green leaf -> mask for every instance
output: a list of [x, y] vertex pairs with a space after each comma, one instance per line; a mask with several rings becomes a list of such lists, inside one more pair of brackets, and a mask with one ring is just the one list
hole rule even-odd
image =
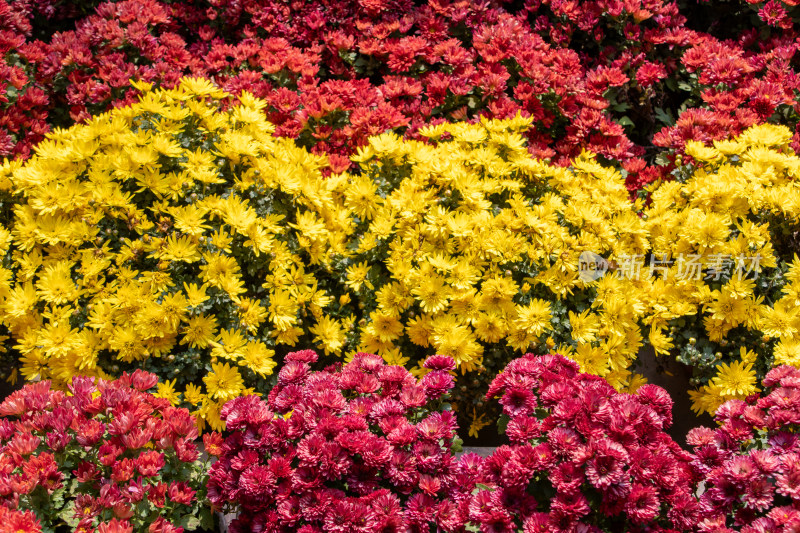
[[628, 126], [633, 127], [634, 125], [633, 121], [627, 116], [624, 116], [617, 121], [620, 125], [624, 127]]
[[674, 124], [674, 119], [669, 111], [665, 112], [662, 108], [658, 107], [655, 110], [655, 115], [657, 120], [666, 125], [670, 126]]
[[73, 499], [57, 514], [58, 518], [62, 521], [68, 526], [72, 529], [77, 528], [79, 521], [75, 516], [75, 512], [74, 507], [75, 503]]
[[200, 511], [199, 519], [200, 521], [200, 525], [203, 529], [210, 530], [215, 529], [215, 515], [209, 509], [204, 507]]
[[182, 518], [179, 525], [185, 530], [192, 531], [196, 529], [201, 525], [201, 521], [196, 517], [191, 515], [187, 515]]
[[662, 153], [657, 154], [655, 159], [655, 163], [660, 166], [668, 166], [670, 163], [668, 158], [666, 154], [662, 152]]
[[58, 509], [65, 507], [64, 505], [65, 497], [65, 488], [63, 487], [54, 491], [50, 496], [50, 503], [53, 508]]
[[451, 448], [453, 453], [458, 453], [462, 451], [463, 440], [460, 437], [456, 436], [453, 440], [452, 446]]
[[497, 425], [498, 429], [498, 433], [502, 435], [505, 434], [507, 426], [510, 420], [507, 414], [501, 414], [498, 418]]

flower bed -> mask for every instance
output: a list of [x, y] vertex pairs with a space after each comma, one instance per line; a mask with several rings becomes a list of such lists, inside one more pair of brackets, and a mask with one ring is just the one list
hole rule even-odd
[[418, 381], [404, 368], [386, 365], [378, 355], [360, 354], [341, 368], [312, 373], [309, 364], [316, 362], [317, 354], [309, 350], [290, 353], [267, 403], [252, 395], [231, 400], [221, 411], [231, 435], [226, 439], [220, 459], [212, 466], [208, 497], [215, 504], [239, 512], [229, 529], [234, 533], [260, 530], [281, 531], [328, 531], [355, 532], [423, 530], [456, 531], [463, 522], [473, 473], [458, 466], [453, 456], [456, 424], [452, 411], [441, 409], [442, 401], [454, 382], [448, 371], [455, 367], [452, 359], [440, 355], [430, 359], [425, 365], [431, 372]]
[[[621, 174], [585, 152], [566, 169], [531, 158], [523, 142], [532, 120], [523, 118], [427, 126], [418, 132], [423, 141], [403, 139], [391, 133], [373, 137], [353, 158], [356, 168], [333, 174], [330, 161], [278, 136], [260, 111], [267, 103], [244, 94], [238, 103], [207, 81], [187, 78], [175, 90], [147, 92], [138, 103], [49, 137], [29, 162], [7, 162], [0, 170], [7, 198], [0, 250], [6, 257], [0, 317], [17, 344], [4, 360], [9, 373], [65, 384], [76, 374], [106, 377], [142, 367], [162, 377], [161, 396], [189, 408], [214, 429], [221, 429], [220, 408], [229, 399], [273, 386], [273, 370], [292, 346], [303, 344], [321, 350], [328, 364], [359, 351], [371, 352], [423, 374], [422, 361], [436, 353], [452, 357], [461, 371], [452, 398], [474, 434], [498, 415], [482, 398], [492, 378], [512, 358], [530, 350], [543, 354], [555, 348], [619, 390], [635, 390], [644, 381], [635, 368], [643, 344], [694, 366], [698, 389], [692, 392], [696, 411], [711, 412], [726, 399], [746, 397], [771, 367], [793, 361], [793, 325], [778, 325], [798, 308], [792, 290], [794, 245], [783, 237], [796, 231], [795, 156], [787, 128], [763, 125], [710, 147], [692, 141], [673, 181], [653, 190], [651, 205], [629, 200]], [[586, 255], [604, 266], [602, 271], [581, 271]]]
[[[586, 366], [621, 388], [631, 383], [630, 362], [636, 358], [639, 307], [611, 334], [621, 357], [606, 358], [596, 333], [612, 299], [633, 300], [641, 292], [633, 282], [612, 287], [592, 311], [593, 292], [575, 271], [584, 238], [596, 244], [596, 251], [612, 256], [645, 252], [642, 227], [619, 174], [584, 154], [569, 171], [531, 159], [520, 136], [531, 123], [526, 119], [432, 127], [421, 131], [431, 142], [405, 141], [391, 134], [375, 137], [359, 152], [359, 172], [320, 176], [328, 162], [297, 147], [291, 140], [275, 137], [260, 111], [265, 102], [248, 97], [227, 111], [219, 109], [228, 97], [206, 81], [186, 79], [177, 90], [149, 92], [139, 103], [50, 137], [27, 164], [9, 163], [1, 170], [15, 201], [6, 244], [9, 283], [2, 317], [18, 345], [23, 377], [67, 382], [75, 373], [106, 376], [142, 366], [163, 378], [163, 396], [196, 409], [199, 417], [218, 429], [221, 404], [254, 388], [267, 389], [281, 350], [301, 342], [320, 348], [331, 359], [359, 350], [377, 352], [388, 361], [416, 366], [434, 352], [451, 356], [466, 374], [455, 395], [463, 413], [476, 409], [489, 380], [509, 359], [535, 345], [545, 351], [557, 343], [575, 350]], [[605, 198], [602, 211], [590, 212], [574, 207], [592, 196]], [[69, 312], [49, 316], [52, 305]]]
[[[800, 189], [800, 39], [798, 2], [553, 1], [325, 0], [316, 3], [267, 0], [0, 0], [0, 157], [0, 231], [0, 376], [29, 383], [0, 403], [0, 532], [175, 533], [210, 525], [213, 511], [237, 512], [234, 531], [656, 532], [764, 532], [797, 530], [795, 404], [800, 358]], [[669, 437], [674, 397], [704, 416], [715, 413], [719, 429], [694, 428], [686, 451]], [[649, 360], [692, 376], [688, 387], [668, 393], [646, 382]], [[462, 434], [503, 440], [491, 457], [457, 456]], [[199, 458], [200, 434], [215, 465]]]
[[137, 370], [112, 382], [76, 377], [72, 379], [67, 392], [52, 390], [48, 381], [28, 385], [11, 395], [0, 406], [0, 508], [9, 515], [4, 522], [17, 524], [15, 531], [52, 531], [60, 525], [67, 525], [77, 532], [101, 531], [118, 532], [144, 531], [178, 533], [185, 528], [192, 530], [201, 524], [211, 528], [211, 514], [205, 500], [208, 463], [201, 460], [196, 444], [198, 432], [195, 420], [186, 409], [173, 408], [168, 401], [145, 392], [156, 387], [157, 376]]
[[785, 128], [765, 125], [751, 128], [738, 137], [714, 142], [711, 148], [694, 141], [687, 143], [686, 160], [675, 170], [676, 181], [662, 186], [653, 193], [653, 202], [645, 212], [652, 247], [650, 261], [656, 257], [659, 288], [673, 311], [653, 318], [652, 327], [662, 329], [670, 342], [662, 346], [664, 352], [674, 347], [680, 361], [693, 367], [698, 389], [690, 392], [696, 410], [713, 414], [719, 405], [730, 399], [743, 399], [758, 391], [757, 382], [774, 366], [800, 363], [792, 318], [797, 311], [796, 282], [798, 278], [797, 246], [798, 216], [797, 154], [790, 148], [791, 132]]
[[652, 385], [644, 385], [634, 395], [618, 393], [603, 380], [580, 372], [577, 365], [559, 355], [538, 357], [529, 354], [510, 363], [491, 385], [488, 396], [497, 396], [503, 408], [505, 431], [512, 445], [499, 447], [484, 463], [482, 481], [487, 484], [476, 492], [470, 505], [470, 520], [480, 525], [482, 531], [620, 531], [630, 527], [642, 531], [689, 531], [700, 519], [700, 508], [693, 495], [695, 475], [691, 467], [691, 455], [683, 451], [665, 432], [672, 422], [672, 402], [665, 390]]
[[764, 390], [760, 395], [752, 395], [746, 401], [732, 400], [722, 405], [716, 412], [717, 428], [699, 428], [692, 430], [688, 439], [694, 450], [694, 467], [702, 474], [705, 488], [699, 500], [705, 517], [699, 524], [699, 531], [716, 531], [731, 528], [747, 533], [762, 531], [790, 530], [800, 527], [800, 514], [797, 510], [798, 495], [798, 441], [796, 432], [798, 421], [798, 392], [800, 373], [795, 367], [781, 366], [770, 371], [762, 382]]
[[666, 164], [673, 148], [680, 151], [688, 140], [707, 142], [735, 134], [760, 121], [778, 121], [795, 128], [798, 116], [793, 96], [799, 85], [793, 57], [797, 50], [796, 31], [787, 22], [794, 10], [775, 0], [759, 6], [759, 16], [743, 24], [751, 4], [731, 2], [726, 13], [730, 31], [699, 32], [688, 26], [705, 8], [661, 1], [633, 3], [584, 1], [566, 6], [558, 2], [414, 3], [403, 0], [377, 3], [336, 0], [310, 5], [259, 0], [171, 2], [136, 0], [82, 3], [82, 14], [55, 2], [4, 1], [0, 15], [8, 28], [0, 45], [9, 82], [0, 116], [0, 155], [26, 155], [52, 125], [63, 127], [136, 98], [130, 78], [172, 88], [184, 74], [214, 78], [225, 90], [238, 95], [243, 89], [269, 101], [264, 111], [280, 135], [291, 137], [313, 152], [331, 154], [335, 170], [347, 169], [349, 157], [372, 136], [390, 129], [414, 138], [420, 127], [432, 122], [489, 117], [510, 118], [520, 111], [535, 122], [526, 135], [531, 153], [566, 165], [586, 148], [623, 165], [630, 190], [636, 191], [658, 177], [669, 177], [669, 167], [649, 166], [660, 151]]
[[47, 382], [27, 385], [0, 404], [0, 531], [49, 531], [66, 526], [75, 531], [143, 533], [192, 531], [209, 518], [211, 509], [237, 513], [229, 531], [374, 531], [436, 530], [441, 531], [662, 531], [666, 532], [781, 531], [799, 524], [794, 502], [797, 439], [794, 435], [798, 370], [785, 365], [772, 370], [764, 380], [762, 396], [729, 401], [718, 411], [719, 429], [697, 428], [688, 436], [694, 452], [683, 451], [664, 431], [671, 425], [671, 399], [664, 389], [646, 384], [634, 394], [617, 393], [601, 378], [580, 372], [578, 365], [558, 354], [517, 358], [493, 382], [487, 397], [498, 398], [504, 413], [500, 427], [510, 441], [485, 459], [473, 454], [454, 456], [459, 447], [455, 419], [446, 400], [453, 385], [454, 360], [442, 355], [426, 360], [427, 374], [421, 379], [373, 354], [359, 353], [349, 363], [314, 372], [315, 351], [291, 352], [266, 402], [256, 396], [235, 397], [222, 408], [228, 435], [204, 434], [205, 451], [220, 458], [211, 466], [198, 460], [196, 422], [189, 414], [146, 392], [156, 386], [156, 376], [141, 371], [112, 382], [76, 377], [66, 393], [52, 390]]

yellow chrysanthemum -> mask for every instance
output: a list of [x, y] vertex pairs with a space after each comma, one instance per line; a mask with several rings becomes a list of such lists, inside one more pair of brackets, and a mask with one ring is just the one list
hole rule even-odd
[[743, 361], [736, 361], [730, 364], [722, 363], [719, 367], [716, 375], [712, 380], [713, 385], [719, 389], [719, 393], [726, 396], [739, 398], [743, 398], [752, 394], [758, 391], [756, 373], [753, 369], [753, 363], [747, 363]]
[[203, 378], [209, 397], [222, 401], [227, 401], [239, 395], [244, 388], [243, 380], [240, 374], [235, 367], [231, 367], [226, 363], [211, 363], [212, 371]]

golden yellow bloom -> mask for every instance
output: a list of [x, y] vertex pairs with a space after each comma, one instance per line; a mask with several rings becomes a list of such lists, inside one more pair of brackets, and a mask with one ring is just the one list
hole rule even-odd
[[255, 334], [261, 325], [267, 318], [268, 314], [266, 309], [260, 305], [259, 301], [249, 298], [243, 298], [237, 300], [237, 314], [241, 325], [251, 334]]
[[384, 342], [391, 341], [399, 337], [403, 332], [404, 328], [402, 323], [396, 317], [377, 311], [370, 314], [371, 323], [369, 326], [369, 331], [374, 333], [380, 340]]
[[236, 361], [243, 357], [244, 351], [247, 341], [240, 331], [233, 329], [227, 329], [221, 331], [217, 337], [217, 339], [210, 342], [212, 348], [211, 353], [212, 357], [222, 358], [227, 360]]
[[406, 332], [411, 342], [422, 347], [428, 347], [430, 344], [430, 340], [433, 334], [433, 324], [428, 316], [423, 315], [423, 316], [412, 318], [407, 321]]
[[183, 393], [183, 398], [185, 402], [194, 405], [199, 405], [202, 403], [205, 396], [202, 391], [199, 387], [193, 384], [187, 384], [185, 389]]
[[482, 308], [491, 311], [510, 311], [511, 308], [510, 303], [512, 297], [518, 293], [519, 289], [518, 285], [508, 277], [493, 277], [483, 283], [481, 287], [481, 302]]
[[396, 282], [384, 284], [376, 293], [376, 300], [381, 311], [393, 316], [398, 316], [410, 306], [413, 304], [414, 300], [401, 284]]
[[722, 363], [718, 368], [717, 374], [712, 380], [712, 384], [719, 388], [719, 393], [723, 395], [742, 399], [758, 391], [756, 375], [752, 363], [746, 363], [743, 361], [737, 361], [730, 364]]
[[47, 379], [51, 376], [48, 367], [48, 358], [39, 350], [34, 350], [27, 353], [20, 358], [20, 372], [27, 381], [37, 381]]
[[674, 346], [671, 338], [664, 334], [664, 331], [660, 328], [651, 328], [648, 339], [656, 354], [663, 355], [669, 355], [670, 351]]
[[379, 353], [385, 362], [385, 363], [389, 365], [402, 366], [406, 366], [410, 360], [409, 357], [404, 357], [400, 349], [398, 348], [393, 348], [380, 351]]
[[200, 267], [202, 279], [210, 285], [215, 287], [222, 288], [222, 286], [228, 278], [238, 276], [239, 272], [239, 265], [233, 257], [216, 254], [204, 254], [203, 259], [206, 263]]
[[174, 406], [178, 405], [180, 399], [178, 394], [175, 389], [176, 380], [173, 379], [171, 382], [167, 380], [161, 381], [157, 384], [157, 390], [154, 396], [166, 399]]
[[297, 319], [298, 306], [295, 300], [291, 298], [291, 294], [288, 291], [278, 290], [270, 295], [269, 302], [269, 317], [278, 331], [286, 331], [296, 323]]
[[147, 351], [140, 336], [137, 331], [132, 328], [118, 327], [113, 332], [108, 341], [110, 348], [118, 352], [117, 357], [121, 360], [128, 363], [138, 360], [142, 360], [147, 357]]
[[590, 342], [594, 340], [599, 328], [599, 321], [597, 315], [591, 314], [589, 308], [578, 314], [571, 311], [568, 312], [569, 321], [571, 329], [571, 335], [573, 339], [582, 342]]
[[345, 332], [340, 323], [334, 318], [327, 316], [323, 316], [318, 319], [318, 322], [308, 330], [314, 335], [314, 342], [316, 346], [321, 347], [326, 355], [335, 354], [339, 352], [344, 345], [345, 337]]
[[490, 425], [489, 421], [485, 419], [485, 413], [477, 414], [476, 408], [473, 408], [471, 424], [468, 433], [469, 437], [477, 438], [481, 429]]
[[242, 378], [236, 368], [230, 366], [226, 363], [211, 363], [212, 371], [203, 378], [209, 397], [225, 402], [237, 396], [242, 392], [244, 385]]
[[258, 341], [254, 342], [248, 342], [242, 353], [242, 358], [238, 364], [246, 367], [255, 373], [263, 377], [271, 375], [276, 364], [274, 360], [274, 350], [270, 349], [262, 342]]
[[370, 267], [366, 262], [358, 263], [346, 269], [347, 277], [346, 285], [351, 289], [358, 292], [362, 285], [363, 285], [370, 289], [374, 289], [374, 287], [367, 277]]
[[357, 216], [362, 220], [368, 221], [372, 219], [376, 212], [377, 203], [381, 200], [377, 194], [377, 186], [366, 176], [358, 176], [353, 179], [352, 183], [348, 184], [345, 194], [346, 198], [345, 205]]
[[185, 319], [188, 302], [181, 292], [175, 292], [164, 296], [159, 304], [158, 309], [169, 330], [176, 331], [180, 323]]
[[720, 321], [726, 322], [730, 327], [734, 327], [744, 321], [745, 317], [746, 305], [744, 299], [737, 297], [734, 293], [728, 291], [714, 292], [715, 300], [706, 307], [713, 318]]
[[76, 330], [72, 329], [67, 321], [52, 322], [39, 331], [38, 340], [39, 347], [49, 358], [57, 358], [65, 355], [73, 349], [78, 341]]
[[180, 344], [188, 344], [193, 348], [204, 348], [210, 345], [216, 335], [217, 321], [215, 317], [203, 314], [198, 316], [189, 318], [182, 332], [183, 336]]
[[43, 273], [36, 284], [38, 295], [44, 300], [49, 303], [56, 304], [63, 304], [74, 299], [78, 294], [77, 290], [72, 280], [70, 272], [72, 265], [69, 261], [59, 261], [53, 265], [45, 267]]
[[285, 344], [289, 346], [295, 346], [298, 342], [300, 337], [304, 332], [302, 328], [293, 326], [284, 330], [276, 331], [271, 334], [275, 337], [275, 342], [279, 344]]
[[771, 308], [767, 306], [762, 307], [761, 319], [759, 325], [764, 334], [773, 337], [787, 338], [793, 336], [798, 332], [797, 325], [797, 320], [800, 315], [800, 308], [795, 307], [791, 307], [784, 300], [780, 300]]
[[579, 343], [574, 353], [569, 357], [580, 365], [581, 371], [603, 377], [609, 374], [610, 370], [610, 362], [608, 358], [601, 348], [593, 346], [587, 343]]
[[199, 261], [201, 257], [196, 244], [189, 236], [177, 236], [173, 234], [166, 240], [162, 249], [154, 255], [156, 258], [170, 261], [180, 261], [188, 263]]
[[780, 341], [775, 347], [773, 353], [775, 365], [790, 365], [800, 368], [800, 341], [793, 339], [786, 339]]
[[190, 236], [195, 236], [202, 235], [207, 230], [212, 227], [204, 223], [204, 216], [205, 210], [195, 205], [172, 207], [168, 212], [174, 217], [176, 228], [182, 232]]
[[540, 299], [532, 299], [528, 305], [517, 307], [517, 317], [514, 323], [521, 330], [528, 332], [533, 335], [538, 335], [550, 328], [551, 310], [550, 303]]
[[449, 299], [450, 291], [442, 277], [436, 274], [433, 274], [419, 279], [418, 284], [410, 291], [420, 303], [422, 310], [427, 313], [435, 313], [444, 309], [447, 304]]
[[494, 343], [498, 342], [508, 334], [508, 322], [506, 317], [496, 312], [479, 312], [476, 319], [474, 320], [473, 325], [476, 335], [483, 341], [489, 343]]

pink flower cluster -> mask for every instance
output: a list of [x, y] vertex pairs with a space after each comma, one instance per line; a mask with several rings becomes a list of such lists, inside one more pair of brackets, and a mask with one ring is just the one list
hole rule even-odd
[[763, 394], [725, 403], [717, 413], [718, 429], [695, 428], [687, 438], [695, 454], [684, 451], [664, 432], [671, 424], [672, 400], [660, 387], [645, 385], [634, 394], [618, 393], [600, 378], [579, 372], [579, 366], [559, 355], [525, 356], [510, 363], [494, 380], [487, 397], [497, 398], [503, 409], [509, 443], [484, 460], [471, 453], [456, 459], [456, 421], [446, 402], [453, 383], [453, 359], [434, 355], [425, 362], [426, 373], [419, 379], [401, 367], [387, 365], [376, 355], [359, 353], [349, 363], [312, 371], [318, 354], [306, 350], [290, 353], [266, 402], [255, 395], [233, 399], [222, 408], [229, 435], [208, 434], [203, 437], [207, 454], [219, 457], [207, 476], [196, 447], [197, 429], [189, 413], [147, 393], [156, 383], [156, 377], [140, 370], [112, 382], [75, 377], [68, 392], [51, 390], [48, 382], [27, 385], [0, 404], [0, 533], [53, 531], [69, 514], [78, 533], [177, 533], [211, 511], [204, 504], [206, 487], [213, 509], [238, 512], [230, 532], [371, 533], [376, 532], [591, 533], [627, 531], [634, 533], [782, 533], [800, 530], [800, 370], [785, 365], [769, 372], [763, 382]]
[[493, 382], [487, 397], [498, 397], [508, 421], [506, 432], [512, 445], [500, 447], [483, 465], [481, 483], [487, 485], [471, 499], [469, 517], [485, 532], [515, 532], [523, 527], [525, 533], [646, 531], [651, 532], [690, 531], [699, 518], [699, 507], [692, 493], [693, 479], [690, 455], [682, 450], [664, 431], [671, 423], [672, 402], [665, 390], [652, 385], [642, 386], [635, 395], [618, 393], [601, 378], [580, 373], [578, 365], [559, 355], [535, 356], [529, 354], [512, 362]]
[[0, 407], [0, 504], [8, 508], [32, 511], [43, 525], [51, 529], [67, 518], [76, 522], [75, 532], [114, 531], [149, 531], [153, 533], [181, 533], [180, 521], [209, 512], [201, 509], [204, 491], [204, 470], [195, 441], [198, 436], [196, 422], [187, 410], [172, 407], [168, 401], [146, 393], [158, 383], [155, 375], [139, 370], [113, 381], [74, 377], [67, 392], [52, 390], [48, 381], [27, 385], [7, 398]]
[[239, 511], [239, 516], [231, 525], [231, 533], [258, 531], [356, 533], [422, 531], [463, 531], [468, 502], [467, 497], [477, 475], [476, 468], [459, 467], [453, 456], [456, 422], [451, 410], [439, 410], [439, 404], [454, 383], [450, 371], [455, 367], [451, 358], [436, 355], [425, 362], [430, 372], [419, 380], [402, 367], [385, 365], [380, 356], [359, 353], [345, 366], [312, 373], [310, 365], [317, 361], [317, 353], [309, 350], [290, 353], [266, 402], [253, 395], [228, 401], [222, 412], [230, 434], [223, 443], [221, 457], [211, 468], [207, 494], [214, 505]]
[[697, 528], [703, 533], [780, 533], [800, 530], [800, 399], [800, 370], [789, 366], [782, 366], [769, 371], [762, 383], [764, 390], [761, 395], [754, 395], [745, 401], [731, 400], [722, 405], [716, 413], [718, 429], [698, 428], [691, 431], [687, 439], [694, 448], [695, 458], [693, 464], [703, 478], [704, 493], [699, 497], [703, 519]]

